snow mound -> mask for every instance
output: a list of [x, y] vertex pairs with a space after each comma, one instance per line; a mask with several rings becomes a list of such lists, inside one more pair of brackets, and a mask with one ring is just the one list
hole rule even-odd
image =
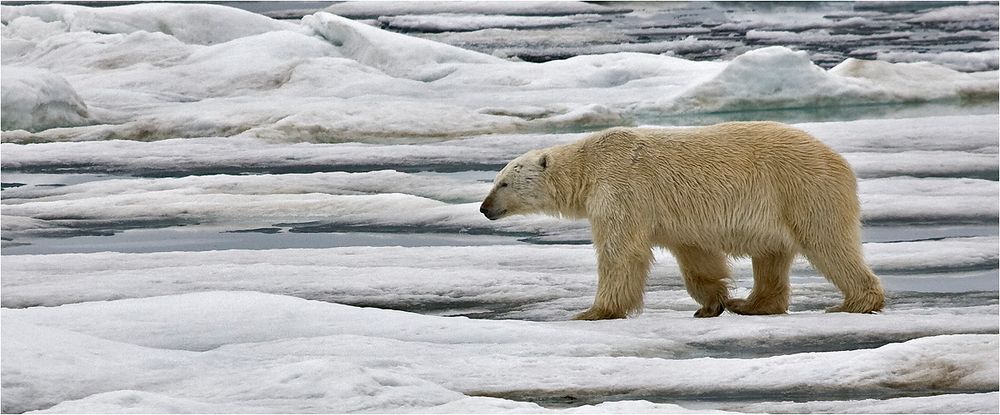
[[806, 52], [776, 46], [750, 51], [736, 58], [713, 78], [681, 93], [672, 103], [672, 112], [703, 112], [726, 111], [767, 107], [772, 108], [783, 108], [839, 104], [845, 95], [859, 95], [865, 93], [860, 86], [846, 84], [831, 77], [821, 68], [813, 63]]
[[737, 111], [770, 108], [796, 108], [834, 106], [849, 104], [866, 104], [929, 101], [945, 99], [995, 99], [998, 89], [994, 72], [967, 74], [929, 63], [895, 63], [849, 59], [828, 72], [813, 63], [806, 52], [792, 50], [779, 45], [750, 51], [736, 58], [714, 77], [705, 82], [695, 85], [666, 101], [666, 110], [674, 113]]
[[[195, 97], [209, 97], [243, 95], [255, 90], [269, 90], [282, 87], [296, 72], [302, 72], [297, 66], [307, 61], [337, 56], [337, 51], [328, 44], [314, 37], [288, 31], [274, 31], [236, 39], [222, 44], [198, 48], [187, 57], [171, 67], [149, 74], [132, 82], [148, 82], [150, 92], [168, 91]], [[200, 81], [196, 83], [184, 81], [196, 76]]]
[[440, 43], [393, 33], [382, 30], [329, 13], [322, 12], [314, 15], [304, 17], [302, 21], [303, 25], [312, 29], [321, 37], [339, 47], [343, 55], [368, 66], [374, 67], [389, 75], [424, 81], [439, 79], [453, 72], [455, 68], [443, 64], [469, 63], [488, 64], [498, 64], [506, 62], [498, 58]]
[[61, 22], [69, 32], [89, 32], [111, 34], [126, 34], [140, 31], [166, 33], [186, 43], [204, 45], [222, 43], [238, 38], [278, 30], [293, 30], [297, 25], [268, 18], [257, 14], [226, 6], [202, 4], [160, 4], [148, 3], [122, 6], [94, 8], [72, 5], [49, 4], [12, 7], [8, 6], [0, 7], [3, 24], [10, 24], [22, 17], [29, 16], [45, 22]]
[[70, 84], [62, 77], [50, 71], [36, 68], [5, 66], [2, 71], [2, 130], [19, 130], [38, 131], [52, 128], [82, 125], [86, 123], [89, 116], [87, 106]]
[[848, 79], [856, 79], [864, 82], [876, 90], [881, 89], [885, 91], [889, 101], [925, 101], [956, 98], [990, 98], [995, 99], [1000, 90], [995, 79], [963, 73], [930, 62], [896, 63], [873, 60], [862, 60], [850, 58], [830, 70], [828, 73]]
[[[23, 323], [4, 314], [4, 352], [20, 358], [20, 362], [3, 359], [3, 377], [18, 380], [4, 385], [3, 413], [16, 413], [49, 407], [64, 401], [71, 401], [63, 406], [52, 408], [52, 412], [86, 413], [107, 412], [158, 413], [174, 408], [183, 413], [237, 413], [254, 412], [277, 413], [312, 412], [383, 412], [389, 408], [423, 407], [439, 405], [464, 396], [428, 381], [404, 374], [392, 373], [391, 368], [367, 367], [342, 359], [319, 356], [282, 362], [273, 359], [267, 367], [225, 352], [203, 354], [174, 350], [140, 347], [63, 330]], [[136, 392], [150, 387], [155, 383], [168, 384], [166, 394]], [[227, 402], [225, 396], [242, 396], [259, 402], [249, 405], [231, 400]], [[220, 379], [229, 379], [220, 390], [213, 388]], [[41, 344], [50, 345], [44, 351], [31, 352]]]
[[[3, 28], [3, 34], [5, 37], [16, 38], [27, 40], [39, 41], [53, 35], [68, 32], [68, 27], [63, 21], [55, 21], [47, 22], [33, 16], [23, 16], [8, 20], [0, 18], [5, 24]], [[3, 9], [5, 14], [7, 9]]]

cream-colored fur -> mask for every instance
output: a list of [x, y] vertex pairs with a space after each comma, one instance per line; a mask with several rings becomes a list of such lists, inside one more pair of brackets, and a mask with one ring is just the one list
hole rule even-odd
[[[741, 314], [777, 314], [787, 312], [790, 292], [789, 271], [794, 255], [801, 253], [844, 294], [844, 302], [829, 311], [870, 312], [881, 310], [885, 298], [879, 281], [863, 260], [860, 239], [859, 207], [855, 176], [842, 157], [808, 134], [778, 122], [734, 122], [699, 128], [665, 129], [615, 128], [600, 132], [574, 143], [529, 152], [510, 162], [497, 176], [492, 190], [480, 209], [490, 219], [535, 212], [590, 220], [598, 262], [598, 286], [594, 305], [576, 319], [622, 318], [641, 310], [645, 284], [656, 246], [664, 247], [676, 255], [688, 292], [702, 306], [694, 316], [715, 317], [725, 309]], [[727, 256], [750, 256], [753, 262], [754, 285], [747, 299], [729, 299]]]

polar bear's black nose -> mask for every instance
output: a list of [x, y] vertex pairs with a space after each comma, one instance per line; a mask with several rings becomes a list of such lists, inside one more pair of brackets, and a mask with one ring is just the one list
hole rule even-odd
[[489, 220], [496, 220], [501, 214], [502, 216], [503, 211], [498, 213], [490, 209], [492, 206], [487, 207], [488, 203], [483, 203], [480, 208], [480, 212]]

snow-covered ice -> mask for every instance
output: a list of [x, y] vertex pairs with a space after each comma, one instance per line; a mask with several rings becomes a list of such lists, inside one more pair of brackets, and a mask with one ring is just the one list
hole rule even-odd
[[2, 82], [4, 86], [2, 92], [2, 129], [7, 130], [44, 130], [50, 128], [86, 124], [89, 116], [87, 106], [69, 84], [60, 76], [47, 70], [32, 68], [6, 67], [2, 73]]
[[[697, 60], [729, 60], [760, 45], [778, 44], [808, 51], [811, 59], [824, 68], [831, 68], [849, 57], [905, 62], [912, 61], [896, 53], [917, 54], [926, 56], [958, 54], [945, 59], [918, 59], [942, 64], [956, 70], [973, 71], [996, 69], [997, 29], [997, 4], [867, 3], [834, 2], [821, 4], [777, 3], [648, 2], [644, 3], [605, 3], [587, 10], [557, 10], [541, 8], [535, 14], [520, 8], [493, 4], [475, 12], [486, 15], [477, 19], [480, 30], [437, 33], [436, 28], [446, 25], [464, 27], [462, 8], [453, 10], [430, 4], [419, 7], [398, 3], [385, 7], [364, 7], [363, 3], [343, 2], [325, 9], [336, 14], [345, 13], [385, 28], [497, 56], [510, 57], [536, 62], [564, 59], [573, 56], [625, 51], [665, 54]], [[526, 15], [564, 18], [562, 26], [540, 30], [507, 28], [511, 19]], [[599, 14], [604, 18], [595, 22], [571, 22], [573, 15]], [[434, 21], [436, 25], [411, 24], [396, 26], [384, 23], [403, 19], [413, 23]]]
[[[778, 46], [749, 51], [729, 62], [698, 62], [658, 55], [626, 53], [581, 56], [547, 63], [514, 62], [440, 43], [389, 32], [325, 12], [303, 17], [299, 23], [279, 21], [260, 23], [264, 17], [226, 7], [202, 5], [195, 8], [162, 4], [88, 9], [77, 6], [3, 7], [4, 40], [19, 45], [3, 57], [5, 67], [46, 69], [63, 75], [90, 110], [87, 126], [32, 132], [4, 130], [4, 141], [44, 141], [128, 139], [154, 140], [177, 137], [238, 136], [287, 141], [322, 140], [351, 141], [411, 137], [451, 138], [468, 134], [549, 130], [556, 128], [619, 125], [649, 114], [670, 115], [704, 112], [793, 108], [812, 106], [966, 100], [997, 95], [997, 71], [962, 73], [930, 63], [895, 63], [849, 60], [828, 71], [814, 64], [807, 53]], [[228, 24], [220, 26], [193, 16], [216, 13]], [[26, 125], [21, 130], [39, 130], [38, 126]]]
[[[358, 304], [433, 308], [456, 304], [480, 304], [485, 309], [489, 304], [512, 317], [563, 319], [570, 312], [545, 302], [550, 300], [563, 305], [572, 297], [579, 308], [586, 305], [592, 295], [595, 261], [591, 247], [583, 245], [527, 246], [520, 245], [455, 247], [351, 247], [316, 249], [234, 250], [215, 252], [164, 252], [137, 254], [111, 252], [53, 255], [22, 255], [5, 257], [4, 291], [1, 296], [3, 307], [54, 306], [68, 303], [108, 300], [231, 288]], [[865, 244], [865, 251], [871, 265], [879, 273], [917, 273], [925, 269], [991, 269], [997, 261], [997, 237], [948, 238], [944, 240]], [[694, 302], [683, 293], [675, 261], [670, 255], [659, 251], [654, 272], [655, 282], [680, 291], [672, 292], [669, 307], [694, 308]], [[803, 301], [835, 302], [816, 295], [833, 296], [833, 287], [823, 283], [803, 259], [792, 266], [805, 285], [801, 286]], [[743, 278], [750, 275], [750, 262], [743, 259], [732, 262], [735, 273]], [[142, 269], [151, 270], [147, 275], [136, 275]]]
[[[468, 402], [466, 396], [514, 397], [522, 394], [555, 397], [582, 394], [695, 397], [728, 391], [780, 397], [785, 391], [808, 390], [817, 395], [869, 391], [891, 396], [928, 387], [942, 392], [996, 389], [996, 334], [936, 335], [870, 349], [818, 352], [743, 359], [700, 357], [697, 348], [662, 337], [664, 331], [682, 336], [692, 325], [672, 326], [679, 316], [644, 317], [627, 323], [633, 329], [612, 330], [607, 324], [481, 321], [346, 306], [259, 293], [205, 292], [181, 295], [83, 304], [46, 309], [4, 310], [4, 351], [20, 358], [3, 360], [5, 380], [14, 386], [5, 389], [5, 411], [41, 409], [63, 401], [53, 411], [124, 410], [132, 403], [189, 412], [213, 408], [239, 412], [372, 411], [424, 409], [435, 412], [448, 403], [468, 412], [500, 405], [494, 400]], [[891, 328], [913, 317], [888, 314], [881, 316], [803, 314], [790, 317], [806, 327], [842, 326], [877, 319], [881, 328]], [[775, 342], [792, 341], [801, 334], [775, 332], [763, 318], [747, 318], [745, 323], [726, 316], [695, 328], [739, 326], [726, 331], [738, 341], [757, 324]], [[989, 410], [997, 402], [985, 391], [971, 399], [974, 411]], [[955, 330], [950, 320], [941, 320], [937, 333]], [[720, 345], [731, 339], [696, 333]], [[986, 331], [996, 328], [995, 321], [983, 321]], [[533, 411], [539, 408], [522, 404], [513, 409]], [[133, 394], [142, 399], [122, 399]]]
[[423, 32], [441, 32], [472, 31], [490, 27], [525, 29], [563, 26], [569, 24], [595, 22], [604, 18], [600, 15], [594, 14], [580, 14], [569, 16], [486, 16], [475, 14], [449, 14], [445, 15], [434, 15], [424, 16], [418, 15], [383, 17], [377, 20], [384, 26], [398, 30], [415, 30]]
[[[2, 54], [2, 293], [2, 412], [286, 413], [291, 412], [523, 413], [846, 412], [887, 413], [999, 412], [999, 140], [996, 4], [776, 4], [746, 5], [544, 2], [343, 2], [320, 11], [281, 9], [259, 14], [223, 5], [147, 4], [96, 8], [53, 4], [0, 7]], [[596, 263], [587, 222], [530, 215], [492, 223], [479, 214], [478, 205], [501, 166], [526, 150], [575, 141], [594, 129], [615, 125], [675, 128], [743, 118], [791, 122], [841, 152], [859, 176], [865, 257], [887, 289], [888, 307], [876, 316], [823, 313], [841, 300], [839, 292], [800, 257], [792, 266], [792, 303], [789, 315], [697, 318], [672, 255], [657, 250], [643, 313], [623, 321], [569, 322], [594, 299]], [[753, 282], [750, 259], [733, 258], [733, 296], [746, 296]]]
[[[51, 188], [15, 188], [7, 190], [3, 217], [18, 226], [25, 218], [44, 221], [52, 226], [37, 230], [50, 233], [60, 226], [76, 227], [108, 221], [176, 221], [194, 223], [212, 223], [253, 228], [252, 224], [270, 226], [279, 223], [303, 223], [318, 221], [337, 226], [401, 226], [413, 228], [469, 230], [499, 230], [515, 232], [551, 233], [564, 232], [574, 227], [586, 233], [586, 223], [535, 216], [521, 217], [499, 222], [486, 222], [477, 209], [478, 204], [489, 191], [490, 183], [409, 174], [392, 171], [377, 171], [364, 173], [314, 173], [305, 175], [219, 176], [197, 176], [161, 179], [112, 179]], [[923, 178], [893, 177], [863, 180], [859, 184], [863, 220], [870, 223], [935, 221], [959, 223], [970, 221], [992, 221], [997, 219], [999, 188], [996, 181], [961, 178]], [[19, 236], [15, 229], [4, 226], [10, 239]], [[954, 204], [956, 197], [964, 203]]]

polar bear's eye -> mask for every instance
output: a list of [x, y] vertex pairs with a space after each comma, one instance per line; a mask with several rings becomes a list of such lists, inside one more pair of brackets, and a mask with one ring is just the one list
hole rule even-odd
[[503, 183], [500, 183], [499, 187], [507, 187], [508, 185], [509, 184], [505, 182], [501, 182]]

